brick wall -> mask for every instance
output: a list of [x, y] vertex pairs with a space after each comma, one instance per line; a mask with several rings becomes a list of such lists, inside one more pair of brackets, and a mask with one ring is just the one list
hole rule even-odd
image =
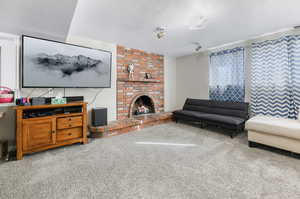
[[[122, 46], [117, 46], [117, 119], [124, 119], [129, 117], [130, 113], [130, 106], [135, 98], [140, 95], [148, 95], [154, 101], [156, 112], [164, 112], [164, 57], [161, 55], [149, 53], [139, 50], [126, 48]], [[133, 80], [144, 80], [145, 72], [150, 73], [153, 79], [157, 80], [157, 82], [150, 82], [128, 81], [128, 73], [127, 68], [130, 63], [135, 65]]]

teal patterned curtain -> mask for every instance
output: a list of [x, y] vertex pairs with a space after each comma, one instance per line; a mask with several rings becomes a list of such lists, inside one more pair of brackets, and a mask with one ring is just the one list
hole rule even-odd
[[245, 97], [245, 78], [244, 55], [244, 48], [236, 48], [232, 49], [214, 53], [213, 52], [210, 56], [209, 91], [209, 95], [211, 100], [222, 101], [226, 101], [243, 102]]
[[251, 90], [251, 111], [253, 115], [266, 115], [287, 118], [297, 118], [298, 110], [300, 103], [300, 35], [294, 35], [292, 36], [287, 36], [274, 40], [270, 40], [252, 44], [252, 67]]

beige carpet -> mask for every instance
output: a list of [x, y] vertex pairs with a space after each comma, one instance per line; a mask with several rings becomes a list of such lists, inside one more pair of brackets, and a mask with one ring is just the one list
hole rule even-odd
[[109, 199], [115, 198], [126, 199], [193, 199], [227, 199], [231, 198], [238, 199], [283, 199], [288, 198], [295, 199], [300, 198], [300, 160], [264, 150], [248, 148], [245, 134], [240, 135], [234, 139], [222, 134], [205, 130], [187, 125], [172, 123], [148, 128], [140, 131], [113, 137], [93, 141], [87, 145], [77, 145], [57, 149], [28, 156], [25, 156], [24, 160], [0, 164], [0, 198], [7, 199], [78, 198], [82, 199], [86, 198]]

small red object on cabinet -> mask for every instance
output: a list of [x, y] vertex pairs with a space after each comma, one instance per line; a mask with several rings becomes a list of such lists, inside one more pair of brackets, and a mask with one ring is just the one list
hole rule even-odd
[[6, 87], [0, 86], [0, 103], [12, 103], [14, 100], [14, 93], [10, 88]]

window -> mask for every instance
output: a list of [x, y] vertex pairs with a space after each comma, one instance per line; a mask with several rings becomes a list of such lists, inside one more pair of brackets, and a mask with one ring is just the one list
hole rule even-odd
[[236, 48], [232, 49], [218, 52], [210, 54], [209, 89], [209, 96], [211, 100], [222, 101], [226, 101], [243, 102], [245, 97], [245, 81], [244, 52], [244, 48]]
[[251, 48], [252, 52], [251, 63], [252, 63], [251, 92], [251, 111], [253, 115], [265, 115], [279, 117], [296, 119], [299, 111], [298, 110], [300, 106], [300, 35], [291, 35], [278, 38], [274, 40], [269, 40], [256, 43], [253, 43]]

